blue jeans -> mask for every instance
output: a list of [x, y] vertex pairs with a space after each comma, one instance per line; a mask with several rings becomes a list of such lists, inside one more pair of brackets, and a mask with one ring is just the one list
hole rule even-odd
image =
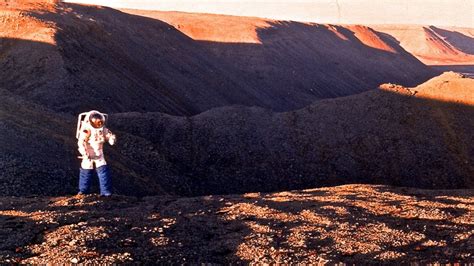
[[[112, 194], [112, 185], [110, 171], [107, 165], [104, 165], [96, 169], [97, 174], [99, 179], [100, 189], [100, 194], [104, 196], [108, 196]], [[90, 189], [91, 181], [94, 169], [86, 169], [80, 168], [79, 183], [79, 192], [86, 194], [90, 193]]]

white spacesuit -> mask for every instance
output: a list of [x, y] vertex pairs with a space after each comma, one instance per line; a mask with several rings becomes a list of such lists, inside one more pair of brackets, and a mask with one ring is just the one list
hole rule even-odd
[[79, 180], [79, 194], [85, 194], [89, 193], [89, 189], [93, 172], [95, 167], [99, 178], [101, 195], [107, 196], [111, 195], [111, 184], [110, 171], [105, 160], [103, 150], [103, 145], [106, 141], [111, 145], [115, 144], [116, 136], [105, 126], [107, 115], [94, 110], [79, 115], [76, 136], [78, 140], [78, 149], [82, 157]]

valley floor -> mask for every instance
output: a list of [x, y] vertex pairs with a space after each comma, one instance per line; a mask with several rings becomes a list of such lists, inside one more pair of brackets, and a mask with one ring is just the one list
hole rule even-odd
[[310, 262], [380, 263], [435, 262], [474, 262], [474, 190], [425, 190], [374, 185], [346, 185], [341, 186], [298, 191], [198, 197], [194, 198], [156, 197], [137, 198], [120, 196], [102, 198], [95, 195], [50, 198], [46, 197], [0, 198], [0, 263], [105, 263], [137, 262], [153, 264], [158, 261], [184, 263], [277, 262], [281, 263]]

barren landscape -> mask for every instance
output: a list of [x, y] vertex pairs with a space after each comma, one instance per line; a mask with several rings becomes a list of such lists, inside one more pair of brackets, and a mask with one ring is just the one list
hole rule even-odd
[[361, 185], [348, 185], [335, 187], [276, 193], [250, 193], [242, 195], [218, 195], [194, 198], [154, 197], [138, 198], [119, 196], [104, 199], [95, 195], [51, 198], [45, 197], [15, 198], [0, 198], [0, 236], [7, 241], [0, 243], [0, 262], [33, 264], [58, 263], [136, 263], [153, 264], [158, 261], [178, 263], [236, 263], [240, 262], [277, 263], [333, 263], [337, 262], [354, 263], [449, 263], [472, 262], [474, 251], [474, 220], [474, 195], [472, 191], [451, 190], [427, 190]]
[[[474, 262], [474, 163], [474, 33], [472, 28], [442, 27], [431, 25], [334, 25], [219, 15], [134, 10], [36, 0], [14, 1], [0, 2], [0, 263], [118, 263], [122, 262], [229, 263], [243, 262], [280, 263], [312, 262], [331, 263], [445, 263]], [[79, 163], [75, 135], [77, 115], [95, 108], [109, 114], [108, 126], [117, 136], [117, 145], [104, 148], [112, 170], [114, 194], [110, 199], [96, 195], [76, 196]], [[98, 192], [96, 181], [91, 190]]]

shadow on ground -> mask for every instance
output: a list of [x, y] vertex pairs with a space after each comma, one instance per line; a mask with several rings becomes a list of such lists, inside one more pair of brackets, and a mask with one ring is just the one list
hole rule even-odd
[[[21, 263], [62, 263], [74, 260], [86, 263], [134, 262], [152, 264], [157, 262], [198, 263], [272, 262], [285, 263], [306, 262], [389, 263], [441, 263], [468, 262], [474, 252], [472, 215], [473, 209], [472, 192], [467, 190], [449, 191], [437, 191], [362, 185], [348, 185], [337, 187], [274, 193], [249, 193], [244, 195], [210, 196], [197, 198], [149, 197], [140, 199], [120, 196], [105, 199], [94, 196], [53, 198], [49, 201], [44, 200], [34, 208], [19, 201], [1, 212], [8, 212], [14, 205], [17, 212], [27, 214], [22, 218], [16, 216], [13, 228], [41, 212], [43, 219], [31, 222], [23, 228], [42, 226], [50, 228], [32, 240], [21, 242], [16, 246], [3, 246], [2, 254], [9, 250], [19, 247]], [[24, 229], [11, 237], [23, 239], [30, 237], [31, 233]], [[2, 228], [11, 228], [12, 223], [2, 218]]]

